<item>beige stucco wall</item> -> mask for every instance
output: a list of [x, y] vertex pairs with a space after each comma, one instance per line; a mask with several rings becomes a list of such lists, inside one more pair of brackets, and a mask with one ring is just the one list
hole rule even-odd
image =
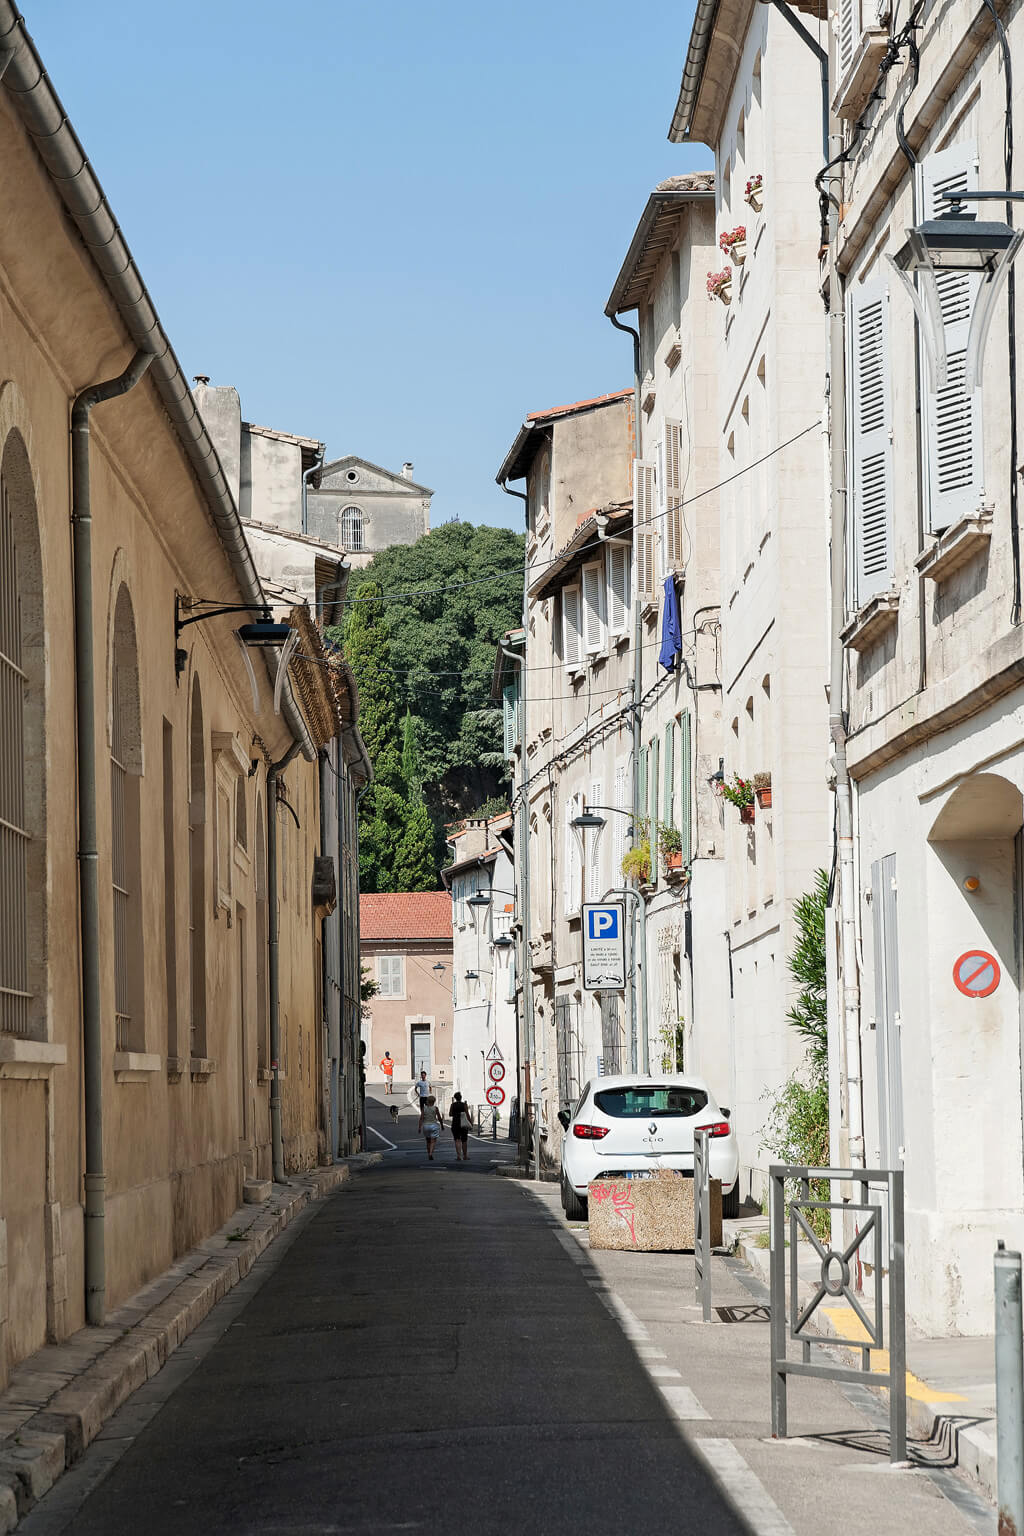
[[[240, 597], [196, 483], [149, 380], [127, 396], [95, 408], [92, 419], [93, 582], [103, 1044], [107, 1299], [114, 1306], [227, 1216], [239, 1201], [244, 1172], [266, 1164], [267, 1086], [257, 1081], [253, 838], [258, 794], [265, 802], [266, 764], [291, 742], [261, 677], [262, 709], [256, 716], [229, 617], [184, 630], [185, 672], [174, 678], [174, 592], [229, 602]], [[7, 1318], [0, 1372], [50, 1337], [61, 1337], [84, 1321], [82, 1238], [83, 1121], [77, 894], [75, 733], [68, 428], [70, 400], [86, 384], [118, 374], [133, 352], [89, 259], [0, 92], [0, 141], [6, 213], [0, 233], [0, 441], [28, 470], [14, 475], [16, 497], [36, 525], [45, 603], [32, 617], [30, 647], [45, 658], [44, 682], [31, 704], [43, 714], [30, 771], [45, 774], [45, 920], [33, 940], [47, 952], [33, 983], [46, 996], [45, 1041], [65, 1053], [56, 1064], [33, 1059], [30, 1043], [0, 1040], [0, 1188], [8, 1264], [0, 1273], [0, 1317]], [[115, 1081], [113, 997], [109, 694], [111, 613], [122, 583], [130, 594], [135, 623], [141, 712], [140, 885], [144, 1035], [128, 1081]], [[202, 689], [207, 787], [207, 1058], [217, 1066], [194, 1077], [189, 1067], [188, 851], [189, 709], [195, 675]], [[236, 859], [230, 837], [231, 904], [217, 908], [215, 895], [214, 731], [237, 743], [240, 764], [258, 763], [253, 778], [242, 776], [250, 847]], [[313, 1015], [312, 923], [307, 905], [282, 900], [282, 1014], [287, 1013], [290, 1066]], [[304, 1166], [317, 1156], [317, 1101], [289, 1075], [285, 1120], [289, 1163]], [[315, 763], [292, 766], [286, 781], [305, 809], [297, 865], [307, 881], [316, 842]], [[169, 962], [165, 943], [164, 730], [169, 729], [172, 782], [167, 788], [176, 880], [167, 893], [174, 902], [176, 941]], [[243, 1005], [240, 1001], [239, 910], [248, 916]], [[169, 1031], [168, 995], [176, 1001], [177, 1035]]]

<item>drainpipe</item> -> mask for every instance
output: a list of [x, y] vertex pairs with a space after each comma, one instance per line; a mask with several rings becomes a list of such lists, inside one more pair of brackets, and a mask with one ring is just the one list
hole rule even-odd
[[[633, 771], [632, 776], [632, 811], [635, 838], [644, 809], [639, 802], [639, 766], [642, 742], [642, 707], [643, 639], [641, 609], [635, 590], [635, 557], [633, 563], [633, 584], [634, 588], [633, 615], [632, 742]], [[640, 898], [634, 910], [634, 968], [640, 1004], [640, 1038], [641, 1072], [649, 1072], [649, 1039], [646, 936], [646, 901], [639, 892]], [[634, 410], [636, 458], [642, 457], [640, 395], [641, 373], [641, 344], [639, 332], [622, 323], [613, 312], [607, 316], [615, 328], [631, 336], [633, 341], [634, 381]]]
[[[849, 1166], [864, 1166], [863, 1093], [861, 1061], [859, 975], [857, 945], [857, 887], [853, 827], [852, 788], [847, 765], [847, 720], [844, 704], [846, 664], [841, 632], [845, 624], [847, 555], [845, 313], [843, 285], [837, 262], [838, 228], [833, 228], [828, 248], [829, 311], [830, 477], [831, 481], [830, 592], [831, 619], [829, 697], [829, 728], [833, 749], [836, 780], [837, 840], [842, 981], [841, 1010], [841, 1071], [846, 1109]], [[829, 159], [839, 161], [834, 174], [842, 178], [842, 134], [839, 122], [832, 117]], [[833, 209], [842, 202], [841, 189], [830, 199]], [[834, 59], [835, 37], [829, 46]]]
[[[526, 704], [527, 697], [528, 601], [529, 570], [524, 561], [524, 580], [522, 614], [524, 634], [522, 657], [506, 651], [507, 658], [519, 665], [520, 697], [522, 708], [522, 802], [520, 808], [520, 832], [522, 887], [521, 939], [523, 1006], [526, 1066], [531, 1076], [531, 1088], [535, 1091], [536, 1062], [535, 1055], [535, 1019], [530, 946], [530, 878], [528, 733]], [[525, 1108], [529, 1093], [525, 1071], [523, 1081], [517, 1085], [520, 1096], [520, 1135], [522, 1150], [526, 1151], [527, 1118]], [[540, 1180], [540, 1123], [539, 1100], [535, 1100], [535, 1124], [533, 1154], [535, 1180]], [[504, 480], [497, 482], [505, 493], [521, 500], [528, 510], [528, 494], [512, 490]]]
[[318, 447], [318, 455], [317, 460], [310, 469], [302, 473], [301, 480], [301, 530], [304, 535], [308, 534], [308, 491], [310, 482], [322, 472], [326, 444], [320, 443]]
[[71, 414], [71, 448], [77, 763], [78, 776], [80, 924], [85, 1127], [85, 1195], [84, 1256], [87, 1323], [101, 1327], [105, 1320], [105, 1184], [103, 1130], [103, 1039], [100, 968], [96, 761], [93, 580], [92, 576], [90, 470], [90, 412], [95, 405], [127, 393], [140, 381], [152, 361], [152, 353], [137, 351], [127, 369], [117, 378], [91, 386], [74, 398]]
[[301, 749], [301, 742], [295, 741], [282, 758], [272, 763], [267, 773], [267, 805], [268, 973], [270, 1053], [272, 1075], [270, 1101], [272, 1148], [272, 1176], [276, 1183], [285, 1184], [280, 1083], [279, 920], [277, 877], [277, 809], [279, 777]]
[[[353, 1083], [354, 1107], [358, 1113], [360, 1142], [360, 1151], [366, 1151], [366, 1139], [364, 1070], [362, 1066], [362, 1000], [361, 996], [362, 974], [359, 931], [359, 898], [357, 889], [354, 910], [357, 929], [356, 942], [352, 949], [355, 956], [355, 981], [354, 990], [356, 1009], [355, 1021], [356, 1025], [352, 1041], [355, 1075]], [[358, 872], [358, 860], [360, 828], [360, 811], [362, 801], [372, 784], [368, 778], [355, 797], [354, 828], [356, 839], [356, 856]]]

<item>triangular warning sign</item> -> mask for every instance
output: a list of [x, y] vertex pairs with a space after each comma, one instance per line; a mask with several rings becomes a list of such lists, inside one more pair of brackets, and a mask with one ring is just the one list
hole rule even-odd
[[503, 1055], [495, 1041], [486, 1054], [485, 1061], [503, 1061]]

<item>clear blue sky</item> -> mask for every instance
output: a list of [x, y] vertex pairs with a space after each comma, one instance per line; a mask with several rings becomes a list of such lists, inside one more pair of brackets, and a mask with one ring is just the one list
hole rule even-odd
[[493, 477], [525, 413], [631, 384], [631, 343], [608, 324], [602, 309], [650, 189], [663, 177], [710, 165], [709, 152], [666, 142], [692, 17], [691, 4], [656, 6], [639, 30], [619, 0], [560, 0], [538, 7], [465, 1], [177, 0], [23, 0], [26, 23], [119, 219], [185, 371], [238, 387], [246, 419], [325, 440], [330, 457], [351, 451], [392, 468], [412, 459], [416, 478], [434, 489], [433, 524], [453, 518], [521, 527], [521, 506], [498, 491]]

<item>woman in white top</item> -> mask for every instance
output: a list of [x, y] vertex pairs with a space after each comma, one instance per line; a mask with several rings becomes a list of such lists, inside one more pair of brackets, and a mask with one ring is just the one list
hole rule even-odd
[[428, 1160], [434, 1161], [434, 1153], [440, 1131], [443, 1125], [443, 1117], [437, 1105], [433, 1095], [429, 1094], [421, 1099], [420, 1116], [418, 1130], [425, 1136], [427, 1149]]

